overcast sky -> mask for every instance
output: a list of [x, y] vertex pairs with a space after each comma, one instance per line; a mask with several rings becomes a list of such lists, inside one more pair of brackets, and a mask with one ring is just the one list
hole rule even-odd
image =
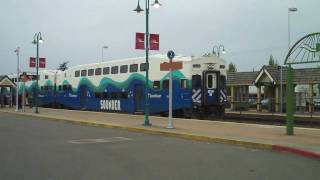
[[[192, 0], [159, 0], [163, 5], [160, 9], [150, 9], [150, 32], [160, 34], [160, 52], [152, 51], [151, 54], [165, 53], [172, 48], [178, 54], [199, 56], [212, 51], [212, 46], [223, 44], [228, 52], [222, 56], [228, 62], [235, 62], [239, 71], [257, 70], [264, 64], [266, 64], [271, 53], [281, 64], [287, 52], [288, 36], [288, 7], [298, 7], [298, 12], [291, 14], [291, 35], [292, 43], [307, 34], [320, 31], [319, 12], [320, 0]], [[137, 4], [137, 0], [0, 0], [0, 74], [16, 72], [16, 57], [14, 50], [17, 46], [21, 46], [21, 70], [26, 71], [32, 71], [28, 67], [28, 58], [36, 55], [36, 47], [31, 43], [36, 32], [42, 32], [44, 43], [40, 45], [40, 55], [47, 58], [47, 68], [55, 68], [63, 61], [69, 61], [71, 66], [80, 64], [97, 62], [101, 61], [102, 52], [102, 46], [108, 45], [109, 49], [104, 50], [104, 56], [106, 60], [140, 56], [144, 56], [144, 51], [134, 49], [135, 32], [145, 32], [145, 16], [136, 14], [133, 10]], [[143, 8], [145, 0], [140, 0]]]

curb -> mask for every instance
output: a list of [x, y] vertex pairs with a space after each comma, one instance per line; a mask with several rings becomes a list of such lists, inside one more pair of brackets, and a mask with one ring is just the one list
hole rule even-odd
[[119, 125], [109, 124], [94, 122], [83, 121], [79, 121], [75, 119], [67, 118], [58, 118], [56, 117], [37, 114], [24, 113], [22, 114], [18, 112], [0, 111], [0, 112], [25, 116], [38, 117], [47, 118], [48, 120], [66, 122], [66, 123], [82, 125], [97, 127], [115, 129], [128, 130], [126, 131], [145, 133], [151, 134], [162, 135], [170, 137], [182, 138], [183, 139], [199, 141], [217, 143], [236, 145], [242, 146], [250, 148], [261, 149], [279, 152], [286, 152], [318, 160], [320, 160], [320, 154], [315, 152], [279, 145], [252, 142], [248, 141], [236, 140], [216, 137], [212, 137], [200, 135], [185, 133], [176, 132], [172, 132], [160, 130], [145, 128], [134, 127]]
[[280, 145], [273, 145], [272, 148], [273, 151], [283, 152], [287, 152], [302, 156], [311, 158], [315, 159], [320, 160], [320, 153], [312, 152], [313, 151], [308, 151], [296, 148], [289, 147]]

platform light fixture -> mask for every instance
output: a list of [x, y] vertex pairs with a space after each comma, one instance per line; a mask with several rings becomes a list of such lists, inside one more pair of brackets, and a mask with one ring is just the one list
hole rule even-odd
[[[145, 89], [145, 101], [144, 114], [145, 112], [144, 126], [151, 126], [151, 124], [149, 120], [149, 47], [149, 35], [150, 37], [149, 30], [149, 14], [150, 4], [150, 0], [145, 0], [146, 27], [145, 37], [146, 45], [145, 43], [146, 64], [146, 70]], [[140, 0], [138, 0], [138, 4], [136, 8], [134, 11], [140, 14], [140, 13], [144, 11], [145, 10], [141, 8], [140, 4]], [[161, 5], [159, 2], [159, 0], [155, 0], [153, 4], [154, 9], [155, 8], [159, 8]]]

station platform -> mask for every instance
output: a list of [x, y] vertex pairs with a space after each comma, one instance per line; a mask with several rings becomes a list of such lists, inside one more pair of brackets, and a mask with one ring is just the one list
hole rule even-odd
[[304, 156], [311, 157], [320, 160], [320, 129], [296, 127], [294, 130], [295, 135], [291, 136], [286, 135], [286, 126], [262, 125], [227, 122], [198, 120], [190, 119], [174, 118], [174, 129], [167, 129], [168, 119], [167, 117], [150, 116], [150, 121], [153, 126], [143, 126], [144, 119], [144, 115], [120, 114], [114, 113], [83, 111], [57, 109], [43, 108], [39, 108], [39, 114], [34, 114], [30, 108], [26, 108], [26, 112], [17, 112], [12, 108], [2, 108], [0, 111], [0, 118], [2, 113], [10, 113], [38, 117], [48, 118], [55, 120], [100, 127], [126, 129], [124, 130], [164, 135], [188, 139], [212, 142], [233, 144], [246, 146], [249, 147], [289, 152]]

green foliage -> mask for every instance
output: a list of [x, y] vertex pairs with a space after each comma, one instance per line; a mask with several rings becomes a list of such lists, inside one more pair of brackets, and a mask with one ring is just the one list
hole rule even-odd
[[237, 70], [236, 65], [231, 62], [230, 63], [228, 66], [227, 72], [237, 72]]
[[65, 61], [61, 63], [57, 69], [58, 70], [64, 71], [68, 69], [68, 63], [70, 62], [67, 61]]
[[269, 64], [268, 62], [269, 66], [277, 67], [278, 65], [277, 59], [276, 61], [273, 56], [274, 55], [270, 55], [269, 62]]

